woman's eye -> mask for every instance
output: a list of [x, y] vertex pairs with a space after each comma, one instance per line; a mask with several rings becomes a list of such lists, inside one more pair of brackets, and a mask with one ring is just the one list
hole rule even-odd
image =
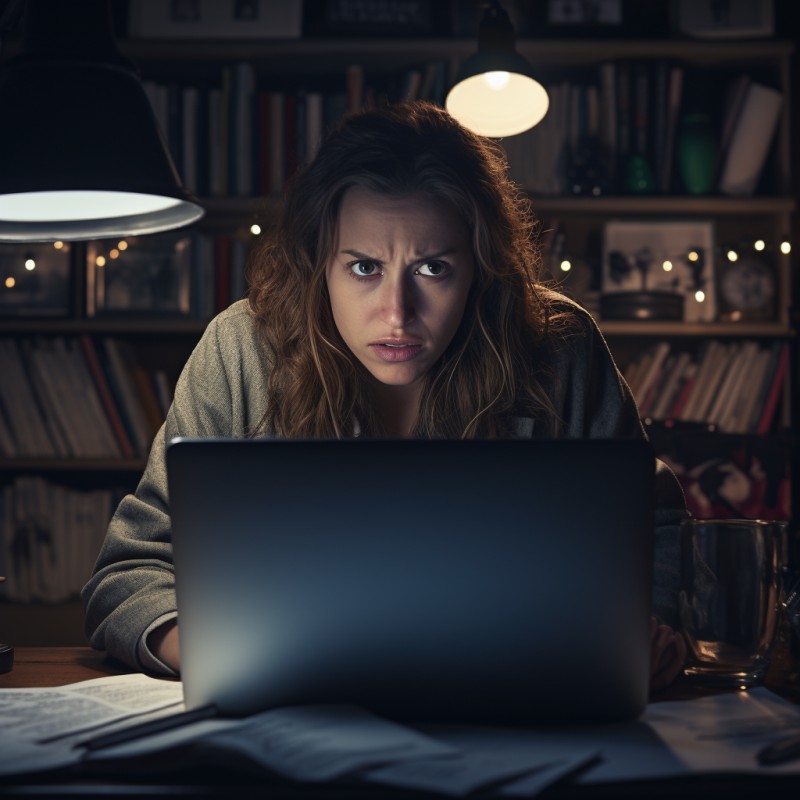
[[374, 275], [378, 270], [378, 266], [375, 262], [367, 261], [354, 261], [349, 266], [354, 275], [358, 277], [366, 277]]
[[438, 277], [444, 274], [447, 270], [447, 266], [445, 263], [438, 261], [432, 261], [422, 264], [417, 270], [417, 272], [425, 276], [434, 277]]

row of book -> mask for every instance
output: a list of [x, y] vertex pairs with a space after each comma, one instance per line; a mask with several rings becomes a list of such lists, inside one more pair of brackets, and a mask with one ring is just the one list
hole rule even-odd
[[623, 374], [636, 399], [642, 417], [652, 419], [710, 423], [722, 432], [764, 435], [772, 431], [786, 380], [789, 360], [789, 344], [784, 340], [765, 345], [753, 340], [731, 341], [707, 340], [694, 355], [687, 351], [676, 351], [668, 341], [658, 342], [627, 366]]
[[684, 64], [663, 60], [624, 60], [605, 63], [576, 77], [546, 83], [551, 108], [541, 123], [529, 131], [503, 140], [514, 178], [531, 193], [545, 196], [626, 194], [633, 193], [690, 194], [699, 192], [697, 185], [688, 186], [679, 167], [679, 152], [684, 123], [696, 112], [706, 117], [712, 157], [699, 156], [701, 172], [710, 161], [712, 172], [704, 193], [747, 196], [755, 193], [766, 164], [783, 105], [782, 93], [746, 74], [718, 78], [712, 93], [723, 96], [717, 107], [707, 101], [701, 108], [695, 98], [695, 83], [707, 84], [720, 73], [687, 68]]
[[362, 65], [353, 64], [331, 85], [331, 76], [324, 76], [324, 88], [260, 87], [253, 63], [241, 62], [224, 66], [218, 82], [210, 86], [185, 85], [147, 80], [144, 85], [175, 162], [187, 187], [198, 195], [216, 197], [279, 194], [298, 167], [312, 158], [324, 132], [346, 113], [386, 100], [428, 99], [443, 105], [446, 86], [447, 61], [435, 60], [398, 74], [366, 76]]
[[0, 488], [0, 574], [7, 576], [6, 582], [0, 585], [0, 597], [13, 602], [62, 602], [77, 596], [88, 579], [101, 547], [109, 521], [123, 494], [123, 489], [104, 489], [84, 491], [56, 484], [38, 476], [21, 476]]
[[129, 341], [105, 336], [94, 338], [86, 334], [70, 337], [0, 338], [0, 457], [36, 458], [143, 458], [148, 452], [154, 435], [164, 420], [174, 388], [164, 370], [148, 371], [139, 363]]

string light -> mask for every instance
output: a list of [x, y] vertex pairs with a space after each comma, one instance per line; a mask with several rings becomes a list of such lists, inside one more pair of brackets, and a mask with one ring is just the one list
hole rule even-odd
[[754, 242], [754, 249], [759, 252], [764, 251], [766, 247], [766, 243], [763, 239], [759, 239]]
[[673, 268], [673, 262], [667, 259], [663, 262], [662, 267], [665, 272], [671, 272]]
[[726, 254], [728, 261], [733, 262], [737, 261], [739, 257], [738, 253], [734, 249], [730, 248]]
[[701, 290], [697, 290], [694, 296], [697, 302], [700, 303], [704, 302], [706, 298], [705, 293]]
[[565, 272], [569, 272], [572, 268], [572, 264], [568, 259], [564, 259], [560, 264], [561, 271]]
[[259, 235], [262, 231], [261, 226], [257, 224], [253, 224], [252, 226], [251, 224], [250, 230], [251, 234], [255, 235]]
[[97, 256], [95, 260], [96, 266], [100, 267], [104, 267], [106, 263], [106, 259], [104, 256], [100, 255], [101, 256]]
[[688, 252], [687, 256], [688, 260], [694, 262], [699, 260], [699, 255], [696, 250], [692, 250]]
[[33, 258], [29, 258], [24, 261], [24, 266], [27, 271], [32, 271], [36, 268], [36, 263]]
[[125, 251], [128, 247], [128, 242], [124, 240], [120, 240], [116, 248], [120, 251]]
[[780, 245], [780, 249], [782, 254], [787, 255], [791, 253], [791, 243], [787, 240], [783, 240]]
[[14, 277], [10, 276], [5, 279], [5, 286], [10, 289], [12, 288], [16, 285], [16, 281]]
[[56, 250], [60, 250], [64, 248], [64, 243], [61, 241], [54, 241], [53, 246]]
[[119, 250], [115, 248], [114, 248], [110, 250], [109, 255], [110, 259], [115, 259], [119, 258], [120, 254]]

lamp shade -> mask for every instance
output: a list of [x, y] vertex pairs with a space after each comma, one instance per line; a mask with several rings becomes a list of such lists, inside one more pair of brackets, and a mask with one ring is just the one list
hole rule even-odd
[[478, 52], [464, 62], [453, 86], [447, 96], [445, 105], [449, 113], [464, 125], [478, 134], [495, 137], [515, 135], [531, 128], [542, 120], [550, 106], [546, 89], [533, 77], [531, 65], [515, 49], [513, 28], [506, 13], [496, 2], [487, 11], [480, 28]]
[[21, 52], [0, 69], [0, 107], [5, 111], [0, 133], [0, 241], [39, 241], [76, 240], [151, 233], [183, 226], [204, 216], [202, 207], [183, 186], [165, 145], [150, 103], [133, 67], [117, 53], [112, 36], [109, 5], [99, 0], [65, 3], [61, 0], [28, 0], [25, 42]]

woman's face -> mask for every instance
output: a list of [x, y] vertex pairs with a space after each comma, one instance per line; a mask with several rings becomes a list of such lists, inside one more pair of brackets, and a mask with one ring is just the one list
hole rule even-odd
[[391, 387], [419, 387], [424, 376], [449, 345], [461, 321], [474, 272], [469, 232], [448, 203], [423, 194], [395, 196], [375, 192], [359, 187], [351, 187], [344, 195], [340, 209], [336, 250], [326, 267], [326, 277], [335, 324], [346, 345], [377, 381]]

